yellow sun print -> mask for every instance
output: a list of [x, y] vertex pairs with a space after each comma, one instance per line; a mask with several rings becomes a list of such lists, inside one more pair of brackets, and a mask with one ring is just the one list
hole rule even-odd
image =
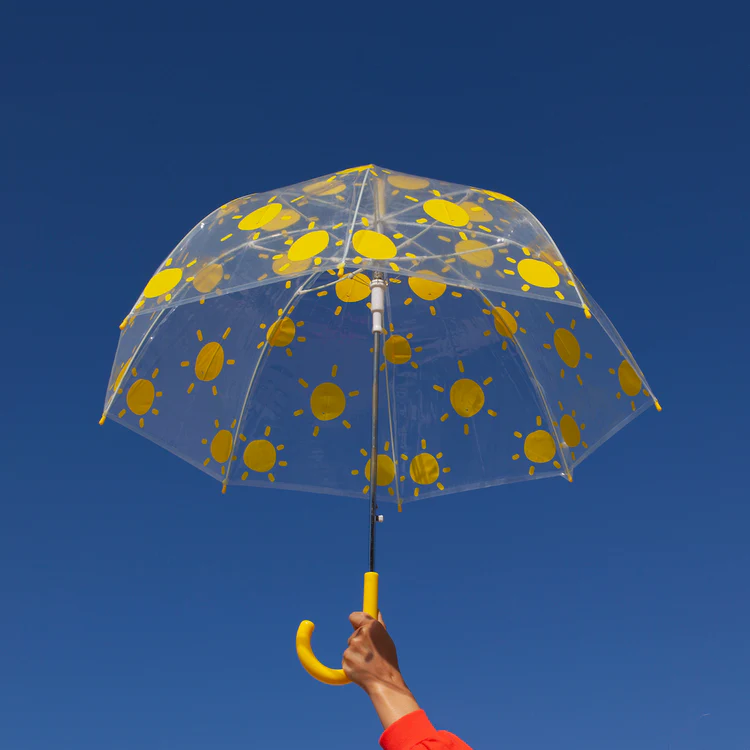
[[[609, 369], [610, 374], [617, 375], [621, 391], [616, 392], [616, 398], [621, 400], [623, 392], [627, 396], [632, 397], [640, 395], [643, 383], [640, 377], [632, 366], [627, 360], [623, 359], [620, 364], [617, 371], [612, 368]], [[636, 404], [634, 398], [631, 402], [631, 407], [632, 411], [636, 411]], [[643, 394], [648, 397], [649, 393], [643, 388]]]
[[[557, 450], [554, 438], [551, 433], [546, 430], [542, 429], [542, 417], [537, 415], [536, 422], [537, 429], [529, 433], [525, 437], [522, 433], [517, 431], [513, 433], [516, 438], [524, 440], [523, 449], [524, 456], [533, 464], [529, 467], [529, 475], [533, 477], [537, 465], [553, 462], [553, 466], [557, 469], [561, 469], [561, 464], [556, 459]], [[521, 457], [520, 452], [511, 456], [514, 461]]]
[[422, 346], [412, 347], [410, 343], [413, 337], [413, 333], [407, 333], [405, 337], [394, 333], [394, 327], [391, 323], [389, 326], [389, 336], [385, 340], [383, 348], [383, 352], [385, 361], [380, 366], [381, 371], [385, 369], [387, 362], [396, 365], [408, 364], [414, 369], [418, 369], [419, 365], [412, 358], [414, 353], [418, 354], [424, 350]]
[[261, 349], [266, 343], [270, 346], [276, 348], [284, 348], [286, 353], [289, 357], [293, 356], [292, 343], [296, 341], [300, 343], [305, 343], [307, 339], [304, 335], [299, 335], [299, 330], [305, 325], [303, 321], [294, 321], [289, 316], [293, 311], [294, 308], [290, 308], [287, 315], [284, 315], [284, 310], [278, 309], [278, 318], [269, 327], [264, 323], [259, 324], [260, 329], [265, 332], [264, 339], [258, 343], [257, 348]]
[[558, 402], [558, 406], [563, 413], [559, 422], [559, 426], [563, 441], [570, 450], [573, 461], [577, 461], [575, 450], [580, 445], [585, 451], [589, 447], [583, 438], [582, 432], [586, 429], [585, 423], [579, 422], [576, 410], [571, 410], [569, 414], [565, 412], [562, 402]]
[[[445, 490], [444, 485], [439, 481], [440, 475], [450, 473], [450, 467], [441, 467], [440, 462], [443, 457], [442, 451], [434, 455], [427, 451], [427, 443], [425, 439], [422, 439], [420, 444], [423, 451], [412, 458], [409, 464], [409, 476], [414, 483], [421, 486], [414, 488], [413, 493], [415, 498], [419, 496], [420, 491], [420, 487], [427, 486], [435, 484], [440, 491]], [[402, 453], [401, 458], [404, 461], [408, 461], [408, 456]], [[404, 481], [406, 477], [402, 476], [399, 481]]]
[[[202, 294], [208, 294], [214, 292], [221, 293], [220, 282], [230, 279], [230, 274], [225, 274], [222, 263], [206, 263], [199, 268], [193, 275], [186, 278], [186, 281], [192, 283], [195, 290]], [[192, 261], [187, 267], [189, 269], [196, 261]]]
[[263, 228], [267, 232], [284, 230], [298, 222], [302, 218], [301, 214], [293, 209], [284, 209], [274, 218], [265, 224]]
[[[282, 253], [273, 256], [272, 271], [278, 275], [292, 275], [302, 273], [310, 268], [312, 261], [309, 257], [296, 261], [290, 260], [287, 253]], [[268, 276], [266, 275], [259, 278], [258, 280], [262, 280]]]
[[[247, 443], [243, 451], [242, 458], [245, 467], [254, 473], [265, 474], [269, 482], [275, 482], [276, 478], [272, 471], [277, 466], [284, 468], [288, 466], [287, 461], [279, 458], [279, 454], [284, 450], [285, 446], [281, 444], [276, 445], [268, 439], [271, 434], [271, 426], [266, 426], [263, 438], [250, 441], [242, 434], [238, 435], [240, 440]], [[246, 481], [251, 474], [246, 469], [241, 475], [241, 480]]]
[[[377, 487], [388, 487], [388, 492], [392, 497], [395, 493], [393, 485], [396, 475], [396, 467], [391, 457], [388, 453], [390, 446], [390, 441], [385, 441], [383, 448], [384, 453], [378, 453], [377, 462]], [[371, 482], [371, 461], [367, 449], [361, 448], [360, 452], [362, 456], [368, 459], [364, 468], [364, 474], [368, 483]], [[351, 472], [353, 476], [357, 476], [361, 473], [359, 469], [353, 469]], [[369, 492], [371, 484], [367, 484], [362, 491], [365, 494]]]
[[[472, 379], [464, 377], [455, 380], [449, 388], [449, 398], [451, 406], [456, 414], [465, 420], [470, 419], [481, 412], [485, 404], [485, 394], [483, 388], [493, 383], [493, 378], [489, 376], [483, 380], [481, 384]], [[457, 364], [460, 375], [465, 373], [465, 368], [462, 360], [458, 360]], [[432, 388], [439, 393], [444, 393], [446, 388], [435, 383]], [[469, 423], [465, 422], [463, 428], [464, 435], [470, 435]], [[494, 418], [498, 415], [494, 409], [487, 409], [487, 414]], [[445, 412], [440, 418], [441, 423], [449, 419], [449, 413]]]
[[[224, 347], [221, 342], [213, 340], [203, 344], [196, 356], [193, 367], [195, 376], [199, 382], [210, 382], [216, 379], [221, 373], [225, 365], [232, 366], [236, 363], [234, 359], [225, 359]], [[198, 328], [196, 335], [198, 342], [202, 343], [204, 339], [203, 332]], [[227, 327], [222, 336], [222, 340], [226, 340], [231, 332], [231, 328]], [[191, 382], [187, 390], [188, 394], [192, 393], [196, 386], [196, 382]], [[184, 360], [180, 363], [183, 368], [190, 367], [191, 363], [189, 360]], [[211, 389], [214, 396], [218, 395], [217, 385], [213, 384]]]
[[[370, 278], [366, 275], [361, 273], [357, 273], [353, 275], [342, 279], [335, 284], [335, 292], [338, 300], [346, 304], [356, 303], [367, 299], [370, 295]], [[336, 306], [335, 315], [340, 315], [343, 309], [341, 305]]]
[[[498, 307], [491, 305], [488, 300], [484, 300], [489, 307], [482, 310], [485, 315], [492, 317], [495, 331], [502, 337], [502, 349], [505, 351], [508, 347], [508, 340], [513, 340], [517, 333], [527, 334], [526, 328], [519, 325], [518, 320], [520, 313], [517, 309], [512, 313], [508, 310], [506, 301], [501, 301], [501, 305]], [[484, 334], [486, 336], [492, 336], [492, 330], [488, 329]]]
[[[155, 399], [162, 397], [162, 392], [156, 390], [153, 382], [159, 374], [159, 369], [156, 367], [149, 378], [139, 378], [130, 385], [126, 395], [126, 402], [127, 408], [123, 408], [118, 414], [118, 418], [123, 418], [128, 410], [140, 418], [138, 424], [142, 429], [145, 423], [144, 416], [149, 412], [155, 416], [159, 415], [159, 410], [153, 407]], [[119, 386], [127, 371], [123, 367], [113, 387], [117, 387], [117, 392], [121, 394], [122, 390]], [[134, 366], [131, 370], [132, 377], [137, 378], [139, 374]]]
[[[229, 429], [221, 429], [219, 420], [215, 419], [214, 424], [217, 431], [210, 440], [209, 451], [209, 456], [203, 462], [204, 467], [208, 467], [212, 460], [220, 465], [220, 472], [223, 477], [226, 473], [226, 465], [231, 459], [235, 460], [237, 456], [232, 456], [233, 442], [233, 435], [232, 431], [236, 425], [236, 418], [231, 424]], [[203, 445], [209, 444], [209, 440], [204, 437], [201, 441]]]
[[247, 215], [241, 218], [237, 226], [238, 230], [251, 231], [264, 228], [276, 218], [281, 212], [283, 207], [280, 203], [272, 202], [256, 209]]
[[[446, 291], [447, 285], [439, 274], [429, 271], [418, 271], [416, 276], [408, 276], [407, 282], [412, 292], [419, 298], [430, 302], [439, 299]], [[413, 297], [407, 297], [403, 304], [407, 306], [413, 303]], [[430, 312], [433, 316], [437, 314], [434, 306], [430, 305]]]
[[470, 222], [489, 222], [493, 220], [493, 217], [486, 208], [478, 203], [471, 201], [465, 201], [459, 204], [469, 215]]
[[[329, 422], [337, 419], [343, 415], [347, 404], [347, 396], [338, 384], [330, 381], [321, 383], [312, 389], [309, 398], [309, 405], [314, 418], [320, 422]], [[309, 390], [310, 386], [308, 382], [301, 378], [297, 381], [304, 389]], [[331, 378], [335, 379], [338, 373], [338, 366], [334, 364], [331, 371]], [[317, 437], [321, 428], [317, 423], [313, 429], [313, 437]], [[344, 418], [341, 422], [346, 429], [351, 429], [351, 423]], [[304, 414], [305, 409], [297, 409], [292, 414], [296, 417]], [[348, 397], [353, 398], [359, 396], [359, 391], [349, 391]]]
[[[492, 267], [495, 258], [493, 250], [487, 245], [480, 241], [472, 239], [463, 239], [455, 244], [455, 252], [461, 259], [475, 268], [475, 275], [478, 280], [482, 278], [482, 269], [486, 269]], [[462, 231], [462, 237], [467, 237]]]
[[[553, 346], [557, 354], [564, 365], [571, 369], [576, 369], [580, 362], [582, 353], [580, 344], [577, 338], [573, 332], [576, 326], [576, 320], [572, 319], [569, 328], [563, 327], [558, 328], [554, 331], [553, 340], [553, 344], [546, 343], [542, 346], [548, 350], [552, 350]], [[555, 321], [551, 314], [547, 311], [546, 316], [552, 325], [555, 325]], [[576, 374], [576, 378], [580, 386], [583, 386], [583, 380], [580, 374]], [[565, 378], [566, 372], [564, 367], [560, 371], [560, 377]], [[585, 352], [584, 357], [590, 360], [592, 357], [591, 353]]]
[[141, 298], [135, 307], [137, 309], [143, 306], [145, 299], [155, 299], [162, 298], [167, 301], [171, 300], [172, 296], [171, 291], [181, 282], [183, 275], [183, 269], [178, 267], [172, 267], [172, 258], [168, 258], [164, 264], [164, 268], [156, 273], [148, 282], [142, 293]]

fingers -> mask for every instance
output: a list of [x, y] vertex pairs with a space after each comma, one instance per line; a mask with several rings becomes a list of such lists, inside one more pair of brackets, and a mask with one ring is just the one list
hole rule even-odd
[[366, 621], [374, 619], [365, 613], [360, 611], [361, 612], [354, 612], [349, 615], [349, 620], [355, 630], [362, 626]]
[[378, 620], [381, 625], [383, 625], [383, 627], [387, 629], [386, 625], [383, 618], [382, 613], [381, 611], [378, 611]]

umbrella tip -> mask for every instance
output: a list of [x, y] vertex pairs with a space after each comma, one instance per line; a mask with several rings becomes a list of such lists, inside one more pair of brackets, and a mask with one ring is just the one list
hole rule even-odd
[[127, 325], [128, 321], [128, 316], [126, 316], [123, 320], [119, 326], [120, 331], [121, 330], [124, 330]]
[[590, 319], [592, 316], [591, 312], [588, 306], [584, 305], [583, 310], [584, 310], [584, 314], [587, 319]]
[[98, 423], [99, 425], [103, 425], [105, 423], [106, 419], [106, 413], [103, 413]]
[[658, 412], [661, 412], [662, 411], [662, 407], [657, 399], [654, 399], [654, 403], [656, 408]]
[[571, 472], [569, 470], [567, 474], [568, 481], [572, 483], [573, 481], [573, 477]]
[[344, 265], [342, 262], [338, 267], [338, 278], [341, 278], [344, 274]]
[[226, 494], [227, 486], [228, 485], [224, 484], [222, 486], [222, 491], [221, 489], [222, 494]]

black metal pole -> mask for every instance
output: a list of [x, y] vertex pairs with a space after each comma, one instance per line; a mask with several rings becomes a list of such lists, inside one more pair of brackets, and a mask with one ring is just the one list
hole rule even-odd
[[381, 357], [381, 334], [377, 331], [374, 335], [373, 356], [372, 409], [372, 425], [370, 459], [370, 488], [369, 492], [370, 502], [369, 547], [369, 572], [375, 572], [375, 529], [377, 521], [377, 506], [376, 501], [378, 454], [378, 416], [380, 361]]

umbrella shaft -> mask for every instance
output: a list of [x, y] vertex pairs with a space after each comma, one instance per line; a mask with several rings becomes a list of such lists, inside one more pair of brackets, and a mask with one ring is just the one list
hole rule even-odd
[[370, 504], [369, 543], [369, 571], [373, 572], [375, 568], [375, 531], [377, 520], [377, 505], [376, 500], [378, 464], [378, 432], [379, 386], [381, 350], [382, 341], [380, 332], [374, 332], [373, 358], [372, 407], [372, 423], [370, 461], [370, 488], [369, 492]]

